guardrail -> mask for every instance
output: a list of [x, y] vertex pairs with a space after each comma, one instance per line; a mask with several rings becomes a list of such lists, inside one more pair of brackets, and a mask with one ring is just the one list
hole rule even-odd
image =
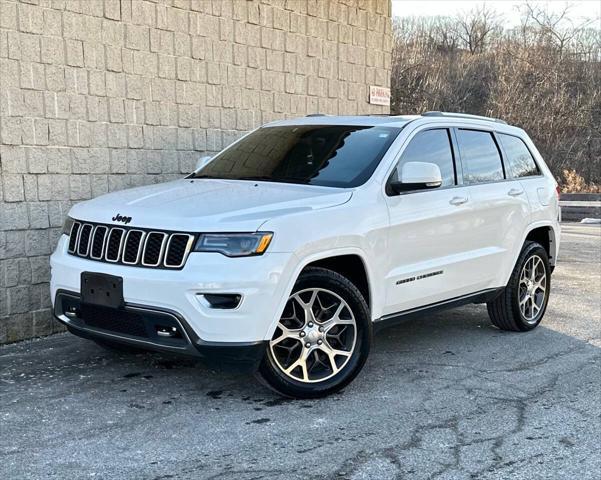
[[601, 194], [593, 193], [572, 193], [570, 194], [561, 194], [560, 199], [560, 204], [562, 211], [562, 220], [569, 222], [579, 222], [586, 218], [589, 219], [601, 219]]

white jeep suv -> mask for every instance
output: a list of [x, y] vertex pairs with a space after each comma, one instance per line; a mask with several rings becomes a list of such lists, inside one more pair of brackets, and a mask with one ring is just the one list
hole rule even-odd
[[557, 258], [560, 231], [557, 186], [541, 155], [523, 130], [491, 118], [430, 112], [419, 116], [352, 117], [316, 116], [274, 122], [252, 131], [181, 180], [111, 193], [73, 206], [51, 261], [54, 314], [71, 332], [111, 348], [156, 350], [194, 355], [225, 365], [246, 366], [275, 391], [294, 397], [318, 397], [342, 388], [359, 373], [368, 355], [374, 329], [414, 315], [468, 303], [486, 303], [493, 324], [504, 330], [527, 331], [536, 327], [544, 315], [549, 296], [551, 274]]

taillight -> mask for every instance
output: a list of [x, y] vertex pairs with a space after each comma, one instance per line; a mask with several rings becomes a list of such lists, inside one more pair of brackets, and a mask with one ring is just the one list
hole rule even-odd
[[555, 188], [557, 197], [559, 200], [561, 193], [561, 189], [559, 185], [556, 185], [556, 190]]

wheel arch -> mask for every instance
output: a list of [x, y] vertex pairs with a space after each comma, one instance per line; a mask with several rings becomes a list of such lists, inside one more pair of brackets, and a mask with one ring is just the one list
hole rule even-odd
[[358, 254], [345, 254], [326, 257], [306, 264], [300, 273], [311, 267], [319, 267], [334, 271], [342, 275], [352, 282], [359, 289], [369, 307], [371, 304], [370, 284], [366, 266], [364, 261]]
[[373, 287], [373, 273], [370, 271], [369, 264], [366, 260], [365, 252], [359, 248], [353, 247], [349, 247], [316, 253], [305, 257], [298, 263], [286, 287], [275, 316], [269, 329], [266, 339], [270, 339], [274, 332], [290, 295], [298, 278], [305, 269], [313, 266], [331, 269], [343, 275], [356, 285], [354, 281], [335, 267], [340, 265], [346, 261], [351, 259], [352, 265], [355, 267], [361, 266], [363, 270], [363, 278], [365, 283], [362, 287], [357, 286], [362, 293], [367, 292], [368, 297], [366, 300], [373, 320], [381, 307], [381, 301], [377, 299]]
[[525, 237], [522, 243], [522, 248], [526, 241], [534, 241], [540, 244], [547, 252], [549, 259], [549, 264], [554, 268], [556, 261], [558, 244], [557, 246], [558, 235], [557, 237], [553, 224], [533, 224], [527, 231]]

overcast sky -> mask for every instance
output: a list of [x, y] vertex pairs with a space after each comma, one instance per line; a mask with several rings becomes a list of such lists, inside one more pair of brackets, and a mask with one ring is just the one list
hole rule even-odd
[[[513, 0], [489, 0], [483, 1], [471, 0], [392, 0], [392, 8], [393, 16], [422, 16], [441, 15], [450, 16], [469, 10], [477, 5], [486, 4], [503, 16], [509, 25], [519, 24], [520, 16], [518, 6], [521, 2]], [[594, 18], [599, 19], [601, 15], [601, 0], [583, 0], [569, 2], [570, 8], [570, 19], [577, 24], [585, 18]], [[529, 3], [548, 7], [553, 12], [560, 12], [565, 6], [567, 2], [554, 0], [556, 1], [533, 1]]]

